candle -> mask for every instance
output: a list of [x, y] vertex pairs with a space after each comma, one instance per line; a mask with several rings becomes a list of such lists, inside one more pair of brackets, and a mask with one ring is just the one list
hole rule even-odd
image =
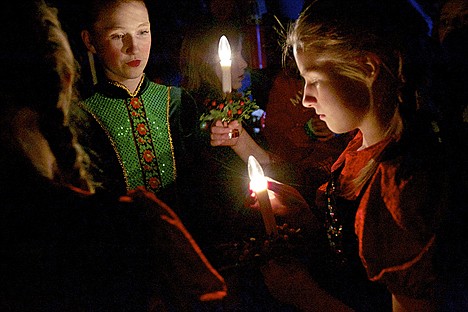
[[265, 227], [266, 234], [275, 236], [278, 234], [277, 229], [275, 217], [273, 212], [267, 190], [268, 182], [264, 176], [263, 170], [258, 162], [254, 156], [250, 155], [248, 159], [248, 171], [250, 179], [250, 189], [256, 193]]
[[222, 71], [222, 88], [224, 93], [231, 93], [231, 50], [229, 42], [226, 36], [223, 35], [219, 40], [218, 49], [218, 54], [220, 59], [220, 63]]

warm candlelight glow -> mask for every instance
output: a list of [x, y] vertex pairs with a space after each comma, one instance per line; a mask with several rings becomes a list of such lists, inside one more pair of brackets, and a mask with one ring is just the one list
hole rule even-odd
[[222, 87], [224, 93], [230, 93], [231, 91], [231, 50], [229, 42], [226, 36], [223, 35], [220, 39], [218, 47], [218, 54], [220, 59], [220, 63], [222, 71]]
[[250, 179], [250, 189], [255, 192], [260, 192], [266, 190], [268, 185], [266, 178], [264, 177], [264, 173], [262, 168], [254, 156], [250, 155], [248, 159], [248, 172]]
[[268, 182], [264, 175], [263, 170], [259, 163], [254, 156], [250, 155], [248, 159], [248, 172], [250, 179], [250, 189], [256, 193], [265, 227], [267, 235], [277, 235], [277, 230], [275, 217], [273, 212], [268, 194]]

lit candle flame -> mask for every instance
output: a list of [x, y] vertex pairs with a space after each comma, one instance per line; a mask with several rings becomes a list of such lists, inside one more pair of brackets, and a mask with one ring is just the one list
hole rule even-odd
[[268, 185], [266, 178], [264, 177], [264, 173], [262, 168], [259, 163], [254, 156], [250, 155], [248, 159], [248, 172], [250, 180], [250, 187], [255, 193], [260, 192], [266, 190]]
[[267, 235], [271, 235], [275, 236], [278, 234], [277, 229], [275, 217], [273, 212], [268, 194], [268, 182], [264, 175], [263, 170], [259, 163], [254, 156], [250, 155], [248, 159], [248, 172], [250, 179], [250, 189], [256, 193], [265, 227]]
[[231, 55], [231, 50], [229, 42], [226, 36], [224, 35], [219, 39], [218, 50], [218, 54], [220, 59], [220, 63], [222, 70], [222, 84], [223, 92], [227, 93], [231, 92]]
[[231, 50], [229, 42], [226, 36], [224, 34], [220, 39], [218, 47], [218, 53], [220, 60], [222, 66], [231, 66]]

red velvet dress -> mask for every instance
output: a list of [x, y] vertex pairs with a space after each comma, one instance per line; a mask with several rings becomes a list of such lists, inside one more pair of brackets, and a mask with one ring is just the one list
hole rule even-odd
[[[333, 166], [332, 171], [342, 170], [337, 181], [341, 188], [357, 177], [360, 171], [370, 159], [375, 158], [379, 151], [385, 148], [384, 157], [379, 158], [376, 171], [368, 182], [345, 200], [357, 202], [354, 224], [354, 232], [357, 238], [357, 246], [360, 259], [370, 281], [382, 282], [392, 293], [417, 298], [433, 298], [436, 276], [433, 265], [434, 243], [442, 212], [445, 205], [443, 193], [444, 185], [443, 173], [436, 164], [432, 167], [418, 165], [417, 161], [412, 165], [408, 165], [411, 159], [411, 154], [396, 142], [383, 141], [358, 152], [358, 149], [362, 144], [362, 133], [359, 132], [351, 142]], [[326, 184], [319, 189], [319, 194], [325, 192]], [[341, 210], [349, 207], [340, 207]]]

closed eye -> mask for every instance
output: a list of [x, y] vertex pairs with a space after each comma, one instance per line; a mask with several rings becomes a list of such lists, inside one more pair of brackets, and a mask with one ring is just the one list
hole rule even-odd
[[121, 40], [126, 36], [123, 34], [113, 34], [109, 37], [113, 40]]

